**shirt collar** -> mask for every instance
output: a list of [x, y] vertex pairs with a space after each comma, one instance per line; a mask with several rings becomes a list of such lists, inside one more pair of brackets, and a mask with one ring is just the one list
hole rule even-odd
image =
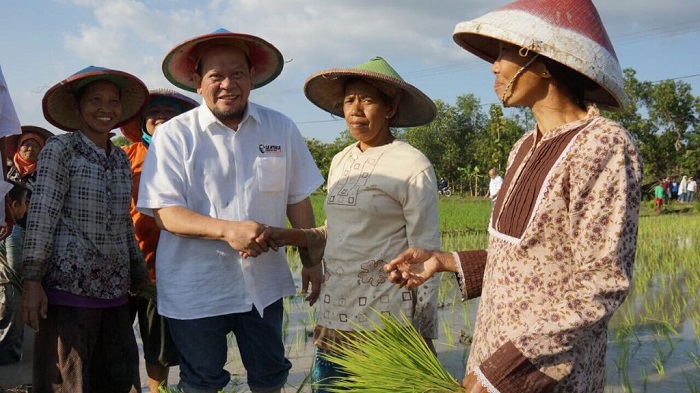
[[[88, 137], [83, 133], [79, 131], [74, 131], [73, 134], [77, 134], [79, 136], [78, 139], [87, 146], [91, 150], [100, 156], [107, 157], [106, 151], [98, 146]], [[112, 143], [111, 138], [107, 143], [113, 146], [110, 147], [110, 156], [114, 151], [115, 147]]]
[[[196, 110], [198, 111], [199, 125], [202, 130], [206, 130], [211, 126], [215, 124], [221, 127], [229, 128], [218, 119], [217, 119], [213, 113], [208, 107], [204, 101]], [[248, 102], [243, 118], [239, 125], [239, 130], [249, 121], [254, 121], [259, 124], [260, 120], [260, 114], [257, 105], [249, 101]]]

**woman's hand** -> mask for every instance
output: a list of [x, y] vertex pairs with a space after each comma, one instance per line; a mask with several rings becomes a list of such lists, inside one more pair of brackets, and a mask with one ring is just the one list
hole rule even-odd
[[22, 318], [24, 323], [37, 332], [39, 331], [39, 317], [46, 320], [48, 309], [48, 302], [46, 294], [41, 283], [36, 281], [30, 281], [28, 280], [23, 282], [22, 309]]
[[465, 376], [462, 382], [462, 385], [465, 389], [465, 393], [488, 393], [487, 389], [481, 384], [475, 374], [471, 373]]
[[436, 273], [445, 270], [444, 262], [440, 259], [444, 259], [446, 254], [451, 259], [451, 254], [438, 251], [415, 248], [410, 248], [383, 267], [384, 272], [388, 274], [389, 281], [393, 282], [398, 287], [414, 288], [422, 284]]

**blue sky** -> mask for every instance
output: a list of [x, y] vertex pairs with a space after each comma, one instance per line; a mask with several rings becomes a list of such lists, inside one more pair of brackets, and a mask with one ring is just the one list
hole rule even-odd
[[[452, 40], [452, 32], [457, 22], [472, 19], [510, 1], [505, 0], [358, 0], [351, 2], [336, 0], [3, 0], [0, 5], [3, 21], [0, 25], [0, 63], [22, 124], [39, 125], [57, 133], [44, 119], [41, 110], [41, 98], [49, 87], [90, 64], [131, 72], [142, 79], [149, 88], [175, 88], [161, 74], [162, 57], [175, 45], [191, 37], [211, 32], [219, 28], [260, 36], [277, 46], [287, 62], [281, 75], [270, 84], [252, 92], [251, 100], [281, 111], [296, 121], [304, 137], [330, 142], [346, 127], [342, 119], [333, 118], [310, 103], [303, 94], [303, 83], [308, 76], [322, 69], [353, 66], [381, 55], [410, 83], [415, 85], [432, 98], [454, 104], [458, 95], [474, 93], [484, 105], [497, 102], [492, 90], [493, 80], [489, 65], [458, 47]], [[700, 2], [689, 0], [594, 0], [623, 67], [636, 69], [639, 80], [655, 81], [679, 77], [691, 85], [695, 95], [700, 95]]]

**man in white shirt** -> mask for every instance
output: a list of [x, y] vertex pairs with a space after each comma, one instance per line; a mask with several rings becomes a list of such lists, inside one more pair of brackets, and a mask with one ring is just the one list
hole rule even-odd
[[[291, 364], [285, 357], [282, 337], [283, 297], [296, 292], [284, 249], [272, 250], [262, 235], [267, 225], [284, 228], [287, 217], [294, 228], [310, 228], [315, 226], [309, 195], [322, 184], [323, 180], [296, 125], [283, 114], [248, 101], [250, 90], [269, 83], [282, 71], [283, 58], [275, 47], [260, 38], [221, 30], [188, 40], [172, 49], [163, 62], [164, 75], [175, 85], [203, 96], [204, 104], [163, 124], [153, 140], [143, 167], [137, 208], [146, 214], [153, 214], [162, 230], [157, 252], [157, 270], [158, 312], [166, 317], [174, 340], [181, 353], [179, 388], [184, 392], [217, 392], [228, 384], [231, 375], [225, 370], [228, 332], [235, 333], [251, 392], [278, 392], [285, 383]], [[302, 270], [303, 287], [311, 279], [313, 292], [308, 298], [313, 304], [320, 288], [321, 270], [320, 266]]]
[[694, 198], [697, 190], [697, 183], [692, 176], [688, 178], [686, 200], [689, 204], [694, 202]]
[[491, 204], [493, 209], [497, 195], [501, 188], [503, 183], [503, 180], [501, 176], [499, 176], [495, 168], [490, 168], [488, 172], [490, 178], [489, 187], [489, 191], [486, 197], [491, 199]]

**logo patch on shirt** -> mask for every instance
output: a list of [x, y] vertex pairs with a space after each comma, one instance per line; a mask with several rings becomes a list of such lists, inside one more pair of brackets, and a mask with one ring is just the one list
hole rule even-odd
[[270, 145], [260, 144], [258, 148], [259, 148], [259, 150], [262, 154], [281, 155], [282, 153], [282, 146], [280, 145]]

